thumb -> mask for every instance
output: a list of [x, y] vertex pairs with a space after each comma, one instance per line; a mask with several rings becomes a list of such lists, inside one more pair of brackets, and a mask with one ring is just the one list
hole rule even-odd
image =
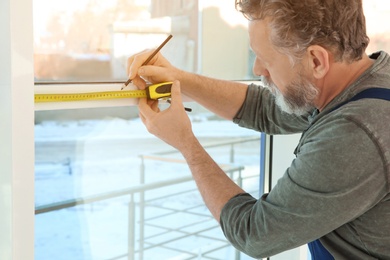
[[172, 85], [171, 90], [171, 105], [176, 106], [183, 106], [182, 102], [181, 89], [180, 82], [177, 80], [175, 80]]
[[167, 69], [163, 67], [151, 65], [147, 65], [140, 67], [137, 74], [145, 78], [152, 78], [154, 83], [157, 82], [168, 81], [172, 81], [166, 78], [167, 73]]

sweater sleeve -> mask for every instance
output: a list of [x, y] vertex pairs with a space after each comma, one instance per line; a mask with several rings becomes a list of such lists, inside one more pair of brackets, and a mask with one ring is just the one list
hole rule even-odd
[[248, 194], [242, 194], [231, 199], [222, 209], [220, 222], [223, 231], [228, 240], [239, 250], [253, 257], [258, 258], [268, 257], [287, 250], [300, 246], [323, 236], [345, 225], [372, 208], [384, 197], [387, 191], [385, 176], [383, 172], [385, 165], [377, 145], [365, 129], [346, 119], [340, 118], [326, 124], [322, 124], [309, 131], [301, 141], [296, 158], [286, 172], [269, 193], [257, 200]]
[[233, 122], [243, 127], [270, 134], [288, 134], [299, 133], [305, 130], [309, 124], [308, 119], [311, 113], [301, 116], [292, 115], [282, 111], [279, 106], [275, 105], [274, 97], [268, 89], [257, 85], [252, 84], [248, 86], [246, 98], [242, 106], [233, 120]]

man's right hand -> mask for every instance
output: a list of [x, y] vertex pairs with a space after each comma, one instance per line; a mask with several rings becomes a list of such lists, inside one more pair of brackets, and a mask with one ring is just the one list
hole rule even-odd
[[154, 50], [147, 50], [136, 54], [128, 58], [127, 72], [128, 72], [129, 79], [132, 79], [133, 84], [142, 89], [146, 89], [146, 81], [153, 83], [158, 83], [172, 81], [172, 82], [177, 79], [177, 75], [178, 69], [173, 66], [159, 53], [158, 53], [149, 61], [147, 65], [141, 66], [148, 58]]
[[131, 56], [128, 60], [128, 70], [129, 79], [132, 79], [134, 84], [140, 89], [145, 89], [147, 85], [146, 81], [154, 84], [156, 83], [180, 81], [181, 93], [187, 97], [200, 104], [209, 110], [226, 119], [231, 120], [235, 116], [245, 100], [248, 87], [245, 83], [215, 79], [179, 69], [175, 67], [158, 52], [146, 66], [141, 66], [153, 52], [153, 50], [148, 50]]

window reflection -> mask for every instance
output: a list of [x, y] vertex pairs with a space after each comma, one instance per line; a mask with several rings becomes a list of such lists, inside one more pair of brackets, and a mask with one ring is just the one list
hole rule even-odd
[[[101, 118], [85, 117], [78, 115], [77, 119], [63, 111], [55, 111], [56, 119], [51, 121], [50, 112], [37, 112], [35, 130], [35, 147], [36, 155], [35, 184], [36, 196], [35, 259], [43, 260], [60, 259], [162, 259], [209, 257], [216, 259], [236, 259], [234, 250], [225, 239], [218, 225], [205, 206], [188, 169], [179, 153], [147, 132], [140, 119], [131, 113], [122, 117], [111, 117], [119, 112], [104, 108], [93, 111]], [[190, 116], [194, 131], [208, 151], [230, 176], [255, 196], [258, 196], [260, 144], [259, 134], [239, 127], [208, 112], [194, 106], [194, 112]]]
[[[173, 63], [191, 71], [196, 69], [197, 22], [198, 12], [197, 5], [198, 1], [174, 1], [182, 4], [174, 5], [170, 12], [157, 1], [98, 0], [74, 0], [65, 2], [42, 0], [34, 0], [34, 64], [36, 81], [107, 81], [125, 80], [127, 76], [126, 71], [126, 65], [127, 57], [145, 49], [154, 48], [166, 38], [168, 34], [175, 34], [174, 44], [175, 48], [171, 46], [167, 51]], [[184, 48], [176, 48], [180, 46]]]

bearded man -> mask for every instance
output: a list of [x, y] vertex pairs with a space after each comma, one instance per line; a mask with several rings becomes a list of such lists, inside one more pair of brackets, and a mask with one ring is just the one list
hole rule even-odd
[[[227, 239], [238, 249], [255, 258], [267, 257], [308, 243], [314, 259], [378, 259], [390, 259], [390, 102], [382, 99], [386, 95], [390, 96], [390, 56], [382, 51], [369, 55], [365, 53], [369, 40], [366, 34], [365, 20], [361, 0], [235, 0], [236, 7], [249, 21], [248, 29], [251, 47], [256, 57], [252, 71], [262, 79], [262, 86], [215, 79], [186, 72], [173, 66], [159, 53], [145, 66], [141, 66], [151, 52], [142, 52], [129, 58], [129, 78], [141, 89], [146, 87], [145, 79], [153, 83], [173, 81], [171, 107], [161, 112], [156, 101], [141, 99], [139, 103], [140, 116], [149, 131], [180, 151], [186, 160], [206, 205], [219, 223]], [[254, 198], [239, 187], [224, 173], [202, 147], [192, 132], [190, 121], [183, 107], [181, 92], [215, 113], [244, 127], [274, 135], [281, 134], [303, 133], [295, 152], [296, 157], [274, 188], [259, 199]]]

